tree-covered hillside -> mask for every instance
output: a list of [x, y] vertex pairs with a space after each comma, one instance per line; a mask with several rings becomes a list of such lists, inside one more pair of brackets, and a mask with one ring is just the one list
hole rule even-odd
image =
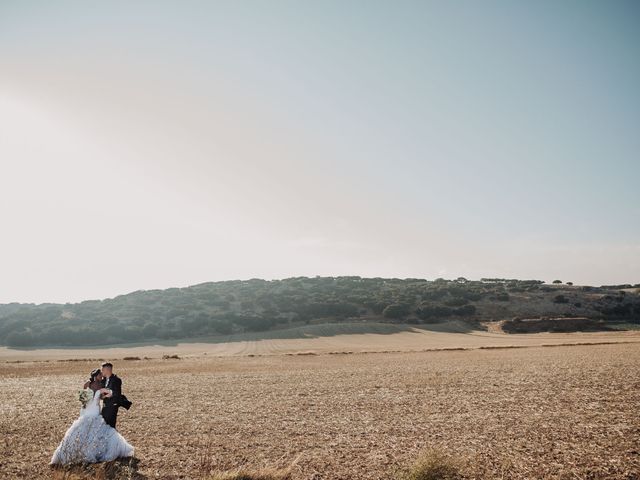
[[576, 286], [558, 281], [549, 284], [536, 280], [484, 279], [475, 282], [464, 279], [444, 280], [365, 278], [349, 276], [345, 277], [300, 277], [268, 281], [259, 279], [210, 282], [183, 288], [160, 290], [138, 291], [110, 299], [86, 301], [75, 304], [0, 304], [0, 344], [12, 346], [60, 346], [108, 344], [177, 339], [276, 329], [312, 323], [356, 321], [370, 322], [431, 323], [456, 318], [477, 326], [479, 321], [507, 319], [515, 317], [566, 316], [578, 315], [615, 322], [640, 322], [640, 285], [623, 285], [598, 287]]

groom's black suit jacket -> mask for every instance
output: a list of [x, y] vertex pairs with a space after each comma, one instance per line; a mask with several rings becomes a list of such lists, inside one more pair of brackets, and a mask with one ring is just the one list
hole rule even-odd
[[112, 397], [106, 397], [103, 399], [104, 407], [115, 407], [120, 405], [121, 395], [122, 395], [121, 390], [122, 383], [121, 379], [114, 374], [112, 374], [107, 385], [107, 380], [105, 377], [102, 381], [102, 388], [108, 388], [112, 390]]

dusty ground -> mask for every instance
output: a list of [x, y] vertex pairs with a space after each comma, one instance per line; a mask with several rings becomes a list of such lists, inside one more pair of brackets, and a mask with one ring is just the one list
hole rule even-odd
[[[640, 344], [543, 347], [429, 352], [216, 357], [206, 356], [175, 360], [117, 361], [116, 370], [124, 380], [124, 391], [135, 405], [119, 415], [119, 430], [136, 448], [140, 478], [202, 478], [213, 468], [285, 466], [297, 459], [293, 470], [295, 479], [390, 479], [397, 468], [411, 462], [423, 447], [439, 446], [467, 461], [466, 473], [471, 478], [638, 479], [640, 472]], [[79, 413], [74, 393], [96, 362], [73, 361], [0, 363], [0, 478], [51, 478], [48, 460], [67, 427]]]

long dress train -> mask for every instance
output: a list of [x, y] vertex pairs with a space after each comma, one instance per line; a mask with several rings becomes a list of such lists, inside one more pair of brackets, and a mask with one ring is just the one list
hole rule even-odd
[[79, 417], [73, 423], [66, 432], [61, 442], [54, 452], [50, 464], [93, 463], [109, 461], [122, 457], [130, 457], [134, 455], [134, 447], [129, 444], [120, 433], [106, 423], [100, 413], [100, 390], [97, 390], [87, 406], [81, 409]]

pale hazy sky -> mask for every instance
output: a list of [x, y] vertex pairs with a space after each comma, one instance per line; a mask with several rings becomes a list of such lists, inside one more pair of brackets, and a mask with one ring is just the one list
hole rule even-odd
[[454, 1], [246, 1], [26, 2], [0, 1], [0, 302], [74, 301], [108, 297], [135, 290], [189, 285], [214, 280], [326, 275], [444, 278], [517, 277], [591, 284], [640, 283], [640, 4], [634, 1]]

